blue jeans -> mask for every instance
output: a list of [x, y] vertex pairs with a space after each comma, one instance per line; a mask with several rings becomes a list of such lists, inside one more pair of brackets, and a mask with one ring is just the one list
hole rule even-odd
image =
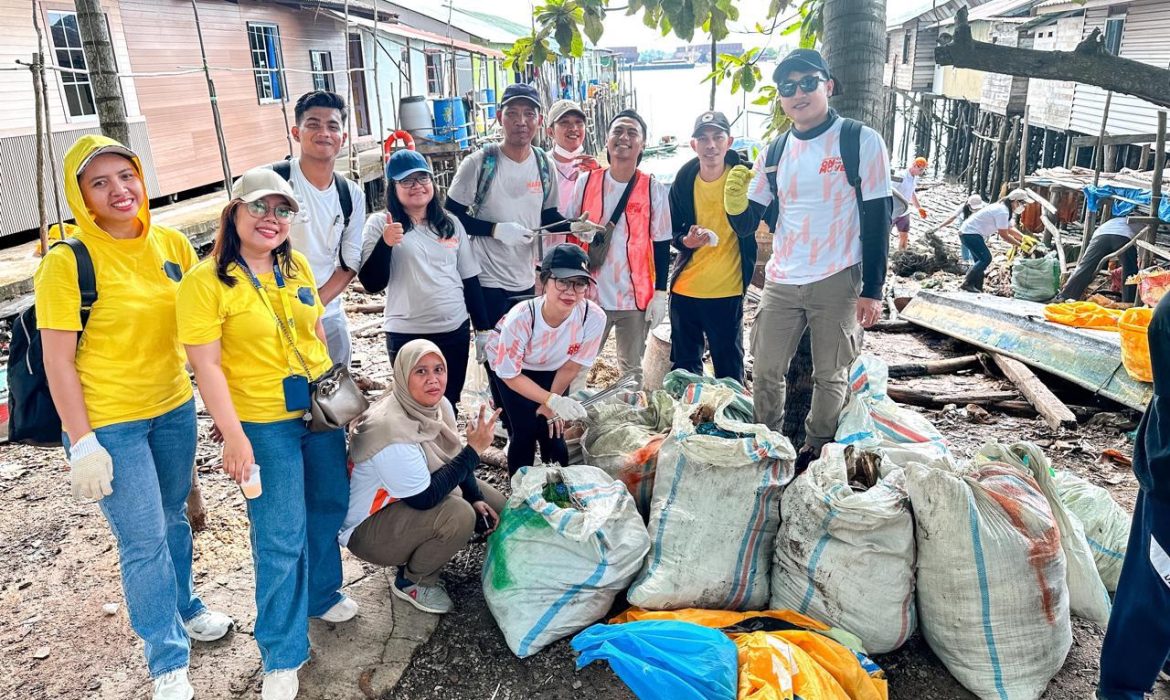
[[261, 466], [262, 495], [247, 501], [256, 584], [257, 615], [254, 630], [265, 672], [299, 668], [309, 658], [308, 617], [321, 615], [341, 600], [342, 572], [340, 550], [337, 538], [348, 507], [349, 491], [345, 436], [341, 429], [313, 434], [299, 418], [270, 423], [242, 423], [243, 430], [251, 443], [256, 464]]
[[992, 261], [992, 255], [986, 241], [980, 234], [961, 234], [960, 239], [973, 254], [975, 262], [968, 271], [961, 289], [968, 291], [979, 292], [983, 291], [985, 271]]
[[[203, 602], [195, 595], [192, 573], [192, 535], [186, 512], [186, 501], [191, 485], [197, 435], [194, 399], [156, 418], [114, 424], [95, 429], [96, 438], [113, 459], [112, 494], [98, 501], [117, 542], [123, 590], [132, 628], [145, 644], [145, 653], [150, 674], [154, 678], [189, 665], [189, 639], [182, 623], [203, 611]], [[68, 436], [63, 439], [68, 450]]]

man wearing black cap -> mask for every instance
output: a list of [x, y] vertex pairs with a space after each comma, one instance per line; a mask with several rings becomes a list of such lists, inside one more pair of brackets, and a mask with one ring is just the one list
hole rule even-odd
[[1137, 431], [1133, 455], [1133, 471], [1139, 486], [1125, 558], [1101, 652], [1100, 675], [1097, 697], [1103, 700], [1141, 700], [1151, 691], [1160, 671], [1170, 665], [1170, 509], [1170, 297], [1169, 293], [1159, 302], [1148, 329], [1149, 350], [1152, 363], [1154, 391]]
[[611, 330], [616, 329], [618, 364], [622, 374], [634, 374], [640, 384], [642, 376], [641, 363], [648, 332], [664, 319], [666, 313], [670, 240], [672, 236], [668, 188], [638, 168], [647, 133], [645, 121], [634, 110], [625, 110], [616, 115], [607, 127], [607, 152], [609, 167], [592, 171], [577, 181], [573, 199], [564, 213], [569, 219], [588, 211], [590, 221], [605, 228], [587, 244], [590, 270], [597, 283], [596, 298], [607, 317], [603, 345]]
[[754, 271], [757, 249], [754, 232], [740, 238], [733, 229], [724, 206], [724, 191], [729, 173], [734, 166], [748, 167], [739, 153], [731, 149], [730, 123], [722, 112], [706, 111], [696, 119], [690, 144], [698, 156], [680, 169], [670, 189], [669, 199], [674, 232], [673, 245], [679, 251], [672, 274], [670, 304], [672, 368], [703, 374], [704, 339], [710, 350], [716, 378], [727, 377], [743, 383], [743, 351], [742, 334], [743, 297]]
[[806, 423], [806, 442], [796, 466], [806, 465], [834, 435], [846, 399], [848, 369], [860, 350], [860, 326], [869, 327], [879, 319], [887, 263], [890, 196], [889, 162], [885, 144], [875, 130], [838, 116], [828, 105], [829, 96], [841, 93], [826, 61], [816, 50], [800, 49], [792, 52], [778, 64], [773, 76], [784, 113], [792, 119], [792, 127], [757, 160], [753, 174], [737, 167], [728, 176], [725, 204], [739, 235], [753, 233], [767, 206], [775, 201], [780, 205], [772, 256], [766, 268], [766, 285], [752, 333], [755, 418], [778, 431], [782, 426], [785, 403], [785, 375], [805, 328], [810, 330], [814, 385], [811, 408]]

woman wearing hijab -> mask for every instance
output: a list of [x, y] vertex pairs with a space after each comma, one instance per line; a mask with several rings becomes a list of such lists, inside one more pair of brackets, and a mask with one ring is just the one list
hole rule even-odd
[[396, 150], [386, 166], [387, 182], [386, 211], [370, 215], [365, 224], [362, 263], [358, 278], [368, 292], [386, 291], [384, 332], [391, 364], [404, 344], [421, 337], [437, 344], [448, 361], [447, 399], [454, 405], [459, 401], [466, 375], [471, 324], [476, 328], [482, 345], [489, 327], [479, 279], [480, 268], [461, 222], [442, 208], [435, 192], [433, 174], [424, 157], [414, 150]]
[[453, 406], [444, 395], [447, 382], [447, 363], [440, 348], [430, 340], [416, 339], [401, 346], [394, 362], [392, 391], [369, 408], [353, 426], [349, 454], [354, 465], [350, 478], [350, 506], [339, 539], [356, 556], [375, 565], [399, 567], [391, 593], [425, 612], [440, 614], [449, 612], [453, 605], [439, 578], [442, 567], [466, 544], [474, 532], [491, 532], [506, 499], [474, 474], [481, 454], [491, 443], [498, 411], [488, 416], [484, 406], [466, 428], [466, 447], [459, 438]]
[[80, 137], [65, 155], [65, 194], [78, 224], [68, 230], [85, 248], [93, 263], [99, 297], [87, 314], [81, 305], [76, 257], [66, 244], [52, 247], [34, 277], [37, 321], [43, 345], [44, 364], [55, 408], [62, 419], [74, 497], [97, 500], [117, 542], [123, 589], [133, 630], [143, 641], [155, 700], [189, 700], [194, 693], [188, 678], [189, 640], [210, 641], [224, 637], [233, 622], [226, 615], [208, 610], [194, 591], [192, 575], [192, 533], [185, 513], [197, 438], [194, 400], [177, 334], [174, 308], [180, 279], [198, 261], [193, 247], [181, 232], [152, 223], [141, 164], [135, 153], [110, 138], [91, 135]]
[[260, 494], [247, 500], [255, 573], [257, 613], [254, 631], [264, 668], [262, 700], [292, 700], [300, 688], [296, 671], [309, 659], [308, 619], [314, 616], [336, 624], [355, 617], [358, 604], [340, 592], [343, 580], [337, 535], [348, 505], [345, 435], [341, 429], [311, 432], [304, 418], [311, 402], [311, 383], [332, 367], [321, 319], [324, 312], [309, 263], [288, 241], [290, 227], [300, 207], [290, 184], [270, 169], [258, 168], [245, 172], [232, 187], [232, 199], [224, 209], [212, 254], [193, 268], [180, 286], [177, 306], [179, 334], [196, 377], [201, 396], [223, 439], [223, 470], [242, 485], [261, 467]]

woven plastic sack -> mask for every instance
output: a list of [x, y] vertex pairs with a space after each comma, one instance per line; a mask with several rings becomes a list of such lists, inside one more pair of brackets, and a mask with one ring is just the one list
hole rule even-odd
[[1070, 610], [1072, 614], [1105, 627], [1108, 623], [1111, 607], [1109, 596], [1099, 574], [1080, 519], [1068, 510], [1061, 499], [1058, 486], [1052, 473], [1050, 462], [1038, 446], [1027, 442], [1017, 442], [1008, 447], [995, 443], [985, 443], [976, 454], [976, 463], [1000, 462], [1016, 466], [1033, 477], [1047, 501], [1060, 530], [1061, 542], [1065, 554]]
[[853, 448], [831, 443], [823, 447], [821, 457], [787, 487], [781, 501], [782, 521], [777, 534], [771, 581], [771, 606], [776, 609], [788, 608], [859, 636], [867, 653], [887, 653], [901, 646], [915, 631], [914, 581], [915, 551], [914, 530], [903, 470], [895, 467], [866, 490], [856, 491], [849, 485], [857, 465]]
[[523, 467], [512, 477], [512, 492], [496, 530], [489, 538], [482, 578], [484, 597], [512, 652], [523, 659], [548, 645], [605, 617], [614, 600], [636, 575], [649, 546], [648, 534], [625, 486], [595, 467], [583, 465], [559, 468]]
[[1134, 380], [1149, 383], [1153, 383], [1153, 371], [1147, 330], [1153, 316], [1153, 308], [1131, 308], [1123, 312], [1118, 322], [1121, 346], [1121, 359], [1127, 374]]
[[1044, 303], [1054, 298], [1060, 288], [1060, 268], [1057, 254], [1053, 252], [1039, 258], [1027, 258], [1018, 256], [1013, 260], [1011, 273], [1013, 296], [1018, 299]]
[[709, 386], [721, 386], [730, 389], [734, 394], [734, 399], [726, 410], [726, 415], [730, 418], [747, 423], [754, 422], [754, 406], [752, 398], [742, 384], [730, 378], [716, 378], [706, 375], [696, 375], [686, 370], [678, 369], [670, 372], [663, 379], [663, 389], [676, 399], [686, 400], [684, 395], [696, 385]]
[[1130, 535], [1131, 517], [1112, 497], [1107, 490], [1089, 482], [1069, 471], [1059, 471], [1055, 478], [1060, 497], [1067, 507], [1081, 522], [1099, 574], [1107, 590], [1111, 592], [1116, 591]]
[[631, 392], [588, 408], [587, 427], [581, 441], [584, 461], [603, 470], [612, 477], [624, 483], [632, 495], [643, 519], [648, 518], [660, 447], [672, 425], [675, 402], [667, 392], [659, 390], [652, 392]]
[[914, 464], [907, 468], [907, 485], [915, 516], [918, 553], [917, 598], [920, 627], [928, 644], [955, 678], [978, 697], [987, 700], [1035, 700], [1062, 666], [1072, 643], [1064, 553], [1056, 520], [1034, 479], [1012, 466], [989, 462], [962, 475]]
[[672, 431], [660, 450], [649, 524], [652, 547], [640, 574], [627, 594], [631, 604], [656, 609], [695, 607], [730, 609], [758, 609], [768, 604], [769, 572], [779, 516], [778, 502], [782, 488], [792, 479], [795, 452], [787, 438], [763, 425], [740, 422], [727, 415], [737, 395], [728, 387], [697, 383], [688, 388], [675, 410]]
[[[850, 369], [849, 378], [850, 398], [840, 416], [834, 442], [861, 448], [879, 448], [892, 445], [912, 446], [924, 462], [950, 461], [950, 452], [942, 435], [926, 418], [897, 404], [887, 396], [888, 366], [884, 361], [872, 355], [864, 354], [857, 357]], [[895, 461], [900, 467], [905, 464]]]

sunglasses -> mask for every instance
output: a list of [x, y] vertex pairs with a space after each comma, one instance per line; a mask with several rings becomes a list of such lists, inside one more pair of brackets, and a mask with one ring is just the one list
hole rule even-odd
[[590, 282], [588, 280], [575, 278], [565, 279], [558, 278], [553, 280], [555, 286], [558, 291], [571, 291], [575, 293], [584, 293], [589, 287]]
[[777, 90], [780, 96], [787, 97], [791, 97], [795, 95], [798, 88], [807, 94], [816, 91], [821, 82], [827, 82], [827, 79], [816, 75], [808, 75], [796, 81], [790, 80], [783, 81], [777, 85]]
[[[256, 200], [245, 205], [247, 212], [257, 218], [261, 218], [267, 215], [271, 211], [269, 206], [264, 200]], [[276, 218], [284, 222], [289, 222], [295, 217], [296, 213], [287, 205], [282, 204], [276, 206], [271, 210]]]
[[398, 185], [409, 190], [418, 187], [424, 187], [431, 184], [433, 179], [430, 173], [416, 176], [396, 181]]

